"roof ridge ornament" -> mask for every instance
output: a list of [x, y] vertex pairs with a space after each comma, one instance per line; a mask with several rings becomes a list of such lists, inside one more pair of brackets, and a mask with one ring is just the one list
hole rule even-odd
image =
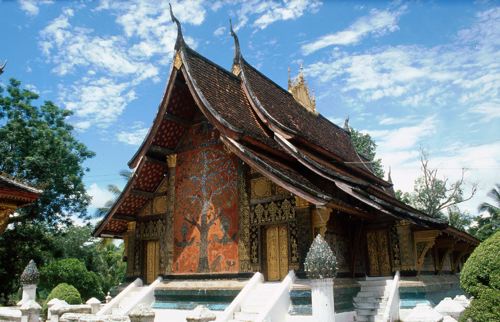
[[348, 115], [345, 120], [344, 123], [343, 129], [349, 134], [351, 134], [351, 130], [349, 124], [349, 115]]
[[230, 25], [230, 33], [234, 40], [235, 51], [233, 61], [232, 69], [232, 73], [237, 76], [240, 74], [241, 70], [241, 66], [240, 66], [242, 58], [242, 56], [238, 37], [233, 28], [232, 22], [231, 18], [229, 19]]
[[181, 25], [178, 19], [174, 15], [171, 3], [169, 3], [170, 13], [172, 22], [174, 22], [177, 26], [177, 37], [174, 49], [177, 50], [182, 46], [186, 45], [185, 44], [183, 36], [182, 31]]
[[290, 73], [289, 71], [288, 90], [292, 95], [296, 101], [300, 104], [307, 110], [312, 113], [317, 114], [316, 107], [316, 101], [313, 93], [312, 96], [304, 77], [303, 69], [303, 65], [301, 63], [298, 76], [293, 80], [290, 79]]
[[1, 67], [0, 65], [0, 75], [4, 72], [7, 62], [6, 60]]

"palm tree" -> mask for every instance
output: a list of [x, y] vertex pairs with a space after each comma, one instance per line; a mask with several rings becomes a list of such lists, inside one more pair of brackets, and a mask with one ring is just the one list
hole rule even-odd
[[[100, 218], [106, 215], [109, 211], [121, 193], [121, 189], [116, 185], [112, 184], [107, 185], [107, 190], [112, 193], [114, 197], [106, 202], [103, 207], [97, 208], [95, 212], [93, 217], [96, 218]], [[132, 177], [133, 173], [132, 171], [128, 170], [120, 170], [119, 175], [126, 181], [127, 181]]]
[[473, 233], [479, 239], [483, 240], [490, 236], [498, 230], [500, 225], [500, 184], [496, 184], [494, 188], [487, 194], [494, 202], [493, 204], [486, 202], [481, 203], [478, 208], [479, 212], [486, 213], [486, 215], [478, 216], [476, 220], [477, 226], [471, 229], [471, 233]]

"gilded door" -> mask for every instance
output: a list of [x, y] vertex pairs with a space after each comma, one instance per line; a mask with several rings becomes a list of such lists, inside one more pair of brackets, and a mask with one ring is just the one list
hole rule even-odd
[[149, 284], [153, 282], [159, 274], [159, 241], [147, 241], [146, 244], [146, 283]]
[[266, 241], [267, 275], [267, 279], [270, 281], [277, 281], [282, 279], [288, 274], [288, 230], [286, 225], [274, 225], [266, 227]]
[[367, 231], [367, 246], [368, 250], [369, 270], [369, 275], [374, 276], [386, 276], [391, 275], [391, 268], [389, 252], [389, 245], [388, 234], [386, 230], [377, 230], [373, 231]]

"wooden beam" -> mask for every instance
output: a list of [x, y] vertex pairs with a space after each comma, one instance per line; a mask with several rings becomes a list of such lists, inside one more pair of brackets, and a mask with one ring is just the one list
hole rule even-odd
[[133, 195], [143, 197], [150, 199], [152, 198], [162, 196], [167, 194], [163, 193], [149, 192], [145, 191], [136, 189], [132, 189], [130, 192], [132, 196]]
[[157, 154], [160, 154], [165, 156], [171, 154], [172, 154], [175, 152], [171, 149], [155, 145], [151, 145], [149, 149], [149, 152]]
[[150, 156], [145, 156], [144, 158], [146, 162], [157, 164], [163, 166], [164, 168], [168, 168], [166, 161], [167, 160], [161, 160], [157, 158]]
[[137, 219], [136, 217], [132, 215], [122, 214], [114, 214], [113, 217], [113, 219], [119, 220], [130, 221], [136, 221]]
[[193, 123], [192, 121], [184, 119], [180, 117], [176, 116], [172, 114], [166, 113], [165, 115], [164, 113], [163, 119], [166, 120], [174, 122], [185, 127], [189, 127], [194, 124]]

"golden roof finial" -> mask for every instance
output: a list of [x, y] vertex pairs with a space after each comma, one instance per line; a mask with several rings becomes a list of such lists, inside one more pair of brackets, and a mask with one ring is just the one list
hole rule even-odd
[[290, 67], [288, 70], [289, 75], [288, 90], [293, 96], [296, 101], [309, 111], [316, 114], [316, 105], [314, 91], [311, 96], [308, 87], [305, 80], [303, 70], [304, 70], [302, 62], [299, 68], [299, 73], [295, 80], [291, 80], [290, 73]]

